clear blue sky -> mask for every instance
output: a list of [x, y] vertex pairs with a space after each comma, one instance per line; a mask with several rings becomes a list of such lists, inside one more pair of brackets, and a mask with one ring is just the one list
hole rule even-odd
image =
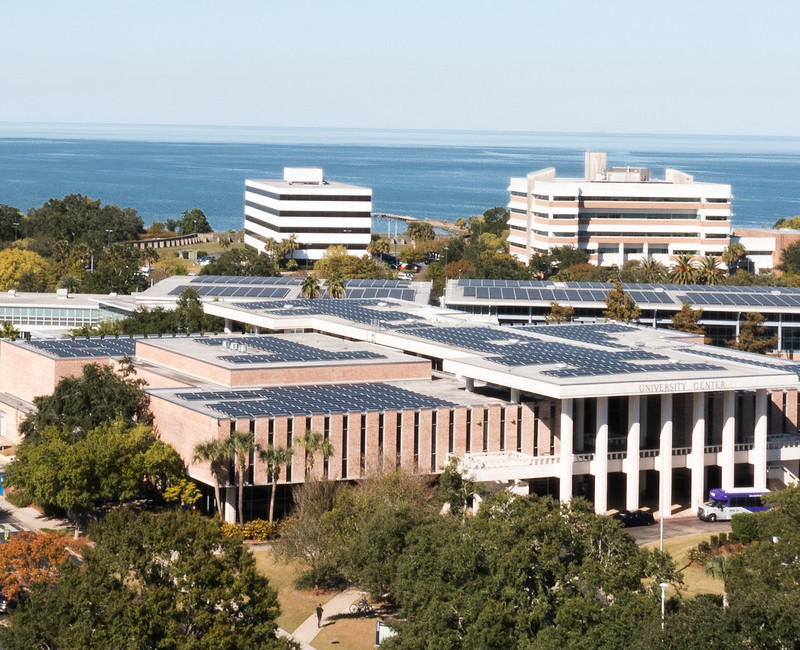
[[547, 1], [351, 0], [237, 1], [171, 0], [124, 2], [93, 0], [9, 2], [0, 5], [0, 122], [48, 122], [547, 131], [799, 135], [800, 1], [782, 0], [761, 3], [732, 0]]

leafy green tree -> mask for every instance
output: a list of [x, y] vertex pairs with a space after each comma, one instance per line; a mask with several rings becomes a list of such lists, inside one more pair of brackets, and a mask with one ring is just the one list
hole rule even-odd
[[267, 477], [271, 484], [269, 511], [269, 522], [273, 523], [275, 497], [277, 489], [277, 485], [280, 478], [281, 468], [290, 466], [293, 456], [293, 449], [270, 445], [266, 450], [260, 450], [259, 457], [266, 464]]
[[619, 281], [615, 281], [613, 287], [604, 300], [607, 308], [603, 314], [606, 319], [625, 323], [637, 320], [640, 316], [641, 312], [638, 306], [628, 293], [624, 292], [622, 285]]
[[573, 307], [569, 305], [562, 306], [556, 302], [552, 302], [550, 311], [545, 320], [546, 323], [558, 324], [566, 322], [571, 322], [574, 316], [575, 311]]
[[189, 479], [183, 478], [175, 484], [168, 487], [164, 490], [163, 496], [165, 501], [169, 503], [177, 503], [180, 507], [184, 508], [188, 506], [194, 507], [197, 502], [202, 498], [202, 493], [194, 482]]
[[212, 232], [212, 229], [203, 211], [198, 208], [192, 208], [183, 211], [179, 226], [179, 235], [185, 235]]
[[80, 377], [66, 377], [59, 381], [51, 395], [35, 397], [33, 401], [36, 408], [20, 425], [20, 431], [28, 438], [34, 438], [48, 426], [54, 426], [77, 437], [104, 423], [120, 419], [128, 425], [152, 423], [152, 416], [149, 410], [149, 396], [143, 391], [144, 381], [130, 377], [132, 371], [129, 361], [122, 361], [119, 373], [110, 365], [86, 364]]
[[279, 275], [277, 267], [273, 259], [266, 254], [262, 255], [252, 248], [233, 248], [223, 252], [220, 256], [214, 259], [206, 266], [201, 269], [201, 275], [223, 275], [269, 277]]
[[170, 481], [176, 481], [185, 475], [183, 463], [176, 451], [158, 440], [150, 427], [138, 425], [132, 427], [121, 420], [102, 424], [78, 437], [71, 431], [50, 427], [39, 432], [35, 440], [26, 439], [19, 446], [15, 462], [8, 469], [6, 480], [8, 484], [24, 491], [25, 495], [44, 507], [55, 507], [66, 511], [75, 521], [77, 535], [83, 516], [92, 511], [100, 500], [129, 501], [136, 495], [144, 493], [157, 495], [166, 488]]
[[7, 321], [2, 321], [0, 324], [0, 338], [15, 340], [20, 337], [20, 332], [11, 322]]
[[31, 281], [33, 281], [33, 291], [41, 286], [43, 290], [55, 286], [55, 268], [53, 264], [34, 252], [14, 247], [0, 251], [0, 290], [16, 289], [22, 291], [31, 289]]
[[475, 264], [475, 274], [479, 277], [489, 279], [509, 279], [522, 280], [531, 278], [528, 268], [507, 252], [495, 252], [487, 250], [480, 254]]
[[82, 290], [88, 293], [108, 293], [129, 294], [135, 291], [143, 291], [147, 286], [147, 279], [140, 271], [143, 264], [142, 252], [134, 247], [121, 244], [112, 244], [111, 246], [103, 250], [96, 262], [95, 271], [86, 275], [83, 283]]
[[762, 314], [755, 312], [748, 312], [739, 327], [739, 335], [737, 339], [733, 339], [726, 341], [727, 345], [735, 349], [762, 354], [766, 354], [774, 349], [777, 342], [777, 336], [768, 336], [764, 324], [766, 319]]
[[4, 204], [0, 204], [0, 241], [10, 242], [16, 240], [20, 233], [19, 227], [24, 216], [18, 209]]
[[684, 301], [682, 305], [681, 310], [677, 312], [672, 316], [669, 328], [674, 330], [697, 334], [705, 335], [705, 327], [699, 323], [703, 315], [702, 309], [693, 309], [690, 303]]
[[333, 509], [323, 515], [323, 524], [327, 531], [336, 564], [351, 583], [368, 592], [375, 598], [380, 598], [390, 591], [398, 561], [406, 546], [406, 536], [430, 515], [428, 490], [419, 478], [400, 471], [362, 482], [357, 488], [339, 490]]
[[207, 319], [203, 309], [202, 301], [199, 294], [196, 289], [190, 287], [183, 290], [180, 295], [176, 307], [176, 320], [179, 330], [188, 334], [199, 332], [204, 332], [207, 323]]
[[789, 244], [781, 253], [781, 263], [778, 268], [783, 271], [793, 274], [800, 274], [800, 241]]
[[788, 218], [784, 218], [777, 220], [773, 226], [773, 228], [781, 228], [796, 229], [800, 230], [800, 216], [795, 216]]
[[480, 494], [479, 488], [469, 477], [464, 475], [458, 468], [458, 460], [453, 457], [443, 469], [439, 477], [439, 482], [437, 494], [437, 502], [447, 509], [450, 514], [457, 515], [464, 521], [469, 507], [474, 496]]
[[737, 269], [740, 262], [746, 255], [747, 253], [745, 246], [739, 242], [733, 242], [724, 249], [721, 257], [723, 262], [727, 267], [729, 276], [733, 275]]
[[358, 257], [350, 255], [345, 247], [334, 246], [327, 249], [322, 258], [314, 264], [314, 269], [319, 277], [328, 278], [333, 272], [338, 272], [347, 279], [386, 279], [388, 275], [386, 265], [373, 259], [368, 255]]
[[[648, 604], [646, 620], [652, 624], [657, 618], [653, 584], [665, 579], [681, 581], [668, 556], [638, 548], [632, 537], [610, 518], [593, 514], [587, 501], [575, 498], [569, 505], [534, 496], [521, 497], [500, 493], [486, 498], [477, 516], [461, 521], [452, 517], [434, 517], [408, 533], [407, 547], [398, 562], [392, 589], [403, 622], [397, 624], [398, 635], [385, 643], [387, 648], [419, 648], [419, 639], [437, 639], [437, 647], [460, 648], [521, 648], [554, 647], [552, 634], [564, 629], [567, 633], [610, 612], [609, 625], [622, 623], [614, 602], [638, 595]], [[563, 644], [557, 647], [597, 647], [596, 641], [579, 646]], [[624, 625], [633, 626], [637, 616], [627, 615]]]
[[333, 509], [340, 486], [334, 481], [319, 481], [311, 478], [293, 491], [294, 508], [291, 514], [283, 520], [280, 538], [275, 542], [274, 551], [278, 557], [291, 560], [300, 560], [309, 566], [312, 577], [317, 576], [323, 579], [330, 573], [335, 573], [333, 562], [333, 550], [329, 530], [323, 523], [326, 513]]
[[85, 551], [82, 566], [67, 565], [55, 588], [39, 588], [9, 618], [9, 627], [0, 631], [0, 643], [10, 650], [26, 648], [105, 648], [249, 650], [253, 648], [286, 649], [298, 646], [276, 635], [276, 621], [279, 611], [276, 593], [256, 569], [254, 559], [241, 542], [222, 536], [219, 524], [192, 513], [175, 510], [157, 514], [122, 511], [112, 512], [90, 531], [96, 547]]
[[501, 206], [496, 206], [485, 211], [482, 216], [483, 222], [482, 232], [487, 233], [491, 233], [498, 237], [504, 237], [504, 234], [507, 229], [507, 224], [510, 214], [506, 208]]
[[49, 238], [53, 240], [67, 240], [70, 244], [84, 243], [96, 251], [106, 247], [110, 243], [136, 239], [144, 230], [142, 220], [132, 208], [121, 209], [114, 205], [102, 205], [100, 200], [94, 200], [79, 194], [72, 194], [60, 199], [50, 199], [40, 207], [29, 211], [26, 219], [20, 223], [20, 233], [26, 237], [37, 238]]
[[434, 230], [430, 223], [423, 221], [411, 221], [407, 223], [406, 233], [414, 242], [415, 246], [424, 241], [432, 241], [434, 238]]

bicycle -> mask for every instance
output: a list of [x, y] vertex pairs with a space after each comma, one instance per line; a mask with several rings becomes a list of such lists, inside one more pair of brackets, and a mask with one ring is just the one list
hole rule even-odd
[[350, 606], [350, 613], [355, 614], [369, 614], [373, 612], [373, 608], [367, 603], [366, 598], [363, 598], [356, 603], [355, 603]]

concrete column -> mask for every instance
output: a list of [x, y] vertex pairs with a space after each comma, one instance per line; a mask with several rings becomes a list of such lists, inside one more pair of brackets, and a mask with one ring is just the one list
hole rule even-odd
[[221, 488], [221, 497], [224, 502], [224, 520], [228, 523], [236, 523], [237, 513], [237, 506], [236, 502], [237, 496], [237, 489], [234, 485], [226, 488]]
[[689, 457], [689, 463], [691, 474], [691, 498], [690, 505], [692, 512], [696, 512], [699, 506], [704, 501], [705, 443], [705, 393], [700, 392], [693, 395], [693, 423], [691, 445], [691, 453]]
[[595, 478], [595, 512], [602, 515], [607, 511], [608, 485], [608, 438], [609, 434], [608, 421], [608, 397], [598, 397], [596, 412], [596, 437], [594, 459], [591, 465], [593, 474]]
[[673, 402], [671, 394], [663, 394], [661, 398], [661, 425], [660, 436], [659, 469], [660, 474], [659, 505], [660, 517], [671, 517], [672, 488], [672, 464], [673, 432], [673, 421], [672, 410]]
[[472, 378], [465, 378], [465, 390], [469, 392], [475, 391], [474, 390], [474, 379]]
[[233, 321], [230, 319], [225, 318], [227, 319], [224, 319], [224, 332], [228, 334], [232, 333]]
[[518, 405], [521, 401], [521, 393], [519, 389], [511, 388], [510, 391], [510, 397], [509, 401]]
[[734, 487], [735, 443], [735, 432], [736, 428], [735, 411], [735, 393], [732, 391], [726, 391], [723, 396], [722, 450], [720, 455], [721, 477], [721, 488], [728, 490]]
[[627, 447], [627, 457], [624, 463], [624, 470], [626, 474], [626, 510], [637, 510], [639, 506], [640, 474], [640, 456], [641, 412], [641, 397], [632, 395], [628, 397], [628, 424]]
[[585, 398], [580, 398], [575, 401], [575, 449], [579, 452], [585, 451]]
[[754, 487], [757, 489], [767, 489], [767, 436], [768, 432], [767, 421], [767, 396], [765, 388], [756, 390], [754, 444], [751, 456], [754, 467]]
[[561, 404], [560, 427], [560, 500], [566, 502], [571, 499], [572, 495], [573, 451], [573, 399], [562, 399]]

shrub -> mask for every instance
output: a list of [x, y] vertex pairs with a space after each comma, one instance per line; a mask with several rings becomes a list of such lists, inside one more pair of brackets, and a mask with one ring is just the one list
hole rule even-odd
[[719, 534], [719, 540], [720, 546], [726, 547], [728, 544], [728, 537], [727, 533], [723, 532]]
[[688, 557], [687, 555], [689, 561], [701, 566], [705, 565], [710, 557], [711, 553], [711, 548], [708, 542], [704, 541], [688, 551]]
[[295, 259], [291, 259], [286, 262], [286, 267], [288, 271], [296, 271], [298, 268], [298, 263]]
[[346, 580], [333, 563], [320, 563], [317, 567], [302, 573], [295, 579], [294, 586], [298, 589], [304, 590], [311, 589], [337, 589], [346, 585]]
[[265, 520], [260, 519], [255, 519], [242, 525], [241, 530], [245, 540], [265, 541], [274, 538], [278, 536], [279, 526], [277, 523], [271, 523]]
[[746, 544], [760, 537], [760, 533], [758, 519], [758, 515], [747, 513], [741, 513], [739, 514], [734, 514], [731, 521], [732, 529], [741, 541]]
[[736, 532], [730, 532], [728, 536], [729, 540], [731, 544], [735, 544], [739, 542], [740, 541], [739, 536]]
[[720, 545], [719, 535], [711, 535], [710, 538], [710, 545], [712, 549], [718, 549]]
[[33, 504], [33, 500], [24, 489], [6, 489], [4, 495], [7, 501], [18, 508], [26, 507]]
[[220, 529], [223, 535], [224, 536], [230, 539], [236, 539], [243, 540], [244, 537], [240, 526], [231, 523], [225, 522], [220, 523]]

